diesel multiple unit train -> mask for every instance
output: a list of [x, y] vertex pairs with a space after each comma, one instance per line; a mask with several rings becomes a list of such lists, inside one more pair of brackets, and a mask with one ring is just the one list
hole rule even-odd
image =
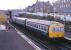
[[[64, 25], [62, 23], [56, 22], [55, 21], [39, 20], [39, 19], [28, 19], [28, 18], [23, 18], [23, 17], [12, 17], [11, 19], [12, 19], [12, 22], [14, 22], [21, 25], [22, 26], [28, 28], [30, 30], [34, 31], [34, 32], [38, 32], [36, 34], [43, 35], [43, 36], [51, 39], [59, 39], [64, 37]], [[39, 33], [38, 33], [39, 32]]]

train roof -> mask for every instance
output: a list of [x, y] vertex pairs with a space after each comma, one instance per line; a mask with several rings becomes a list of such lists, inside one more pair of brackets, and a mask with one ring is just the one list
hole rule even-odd
[[48, 25], [54, 24], [55, 22], [55, 24], [60, 22], [53, 21], [43, 20], [35, 19], [31, 19], [20, 17], [13, 17], [16, 19], [22, 20], [26, 20], [32, 22], [43, 24]]
[[[39, 13], [41, 12], [33, 13], [27, 12], [23, 12], [23, 13], [31, 15], [42, 16], [47, 16], [49, 14], [47, 13]], [[20, 13], [21, 13], [21, 12], [20, 11]]]
[[60, 22], [52, 21], [45, 20], [33, 19], [27, 19], [27, 21], [29, 21], [39, 23], [47, 25], [50, 25], [54, 23], [58, 23]]
[[27, 19], [28, 18], [18, 17], [14, 17], [12, 18], [23, 20]]

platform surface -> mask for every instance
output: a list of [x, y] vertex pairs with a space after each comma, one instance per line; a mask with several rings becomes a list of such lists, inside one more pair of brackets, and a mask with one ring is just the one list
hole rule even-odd
[[14, 28], [11, 28], [7, 30], [0, 30], [0, 50], [35, 50], [32, 46], [23, 39], [21, 39], [23, 38], [19, 36], [19, 33], [18, 35]]

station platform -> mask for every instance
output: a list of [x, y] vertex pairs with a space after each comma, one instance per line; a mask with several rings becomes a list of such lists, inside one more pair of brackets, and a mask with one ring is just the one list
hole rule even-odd
[[64, 38], [68, 40], [71, 40], [71, 32], [65, 32]]
[[14, 28], [10, 27], [12, 28], [5, 30], [0, 30], [0, 50], [35, 50], [35, 48], [30, 45], [26, 40], [19, 36], [21, 35], [17, 34], [17, 32]]

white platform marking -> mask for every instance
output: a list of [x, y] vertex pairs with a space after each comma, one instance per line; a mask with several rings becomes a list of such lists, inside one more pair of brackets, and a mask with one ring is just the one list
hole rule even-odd
[[71, 40], [71, 38], [69, 38], [65, 36], [64, 38], [70, 40]]
[[18, 30], [13, 26], [8, 22], [13, 28], [15, 28], [15, 29], [20, 36], [25, 40], [36, 50], [42, 50], [40, 48], [31, 41], [32, 40], [28, 38], [28, 37]]

